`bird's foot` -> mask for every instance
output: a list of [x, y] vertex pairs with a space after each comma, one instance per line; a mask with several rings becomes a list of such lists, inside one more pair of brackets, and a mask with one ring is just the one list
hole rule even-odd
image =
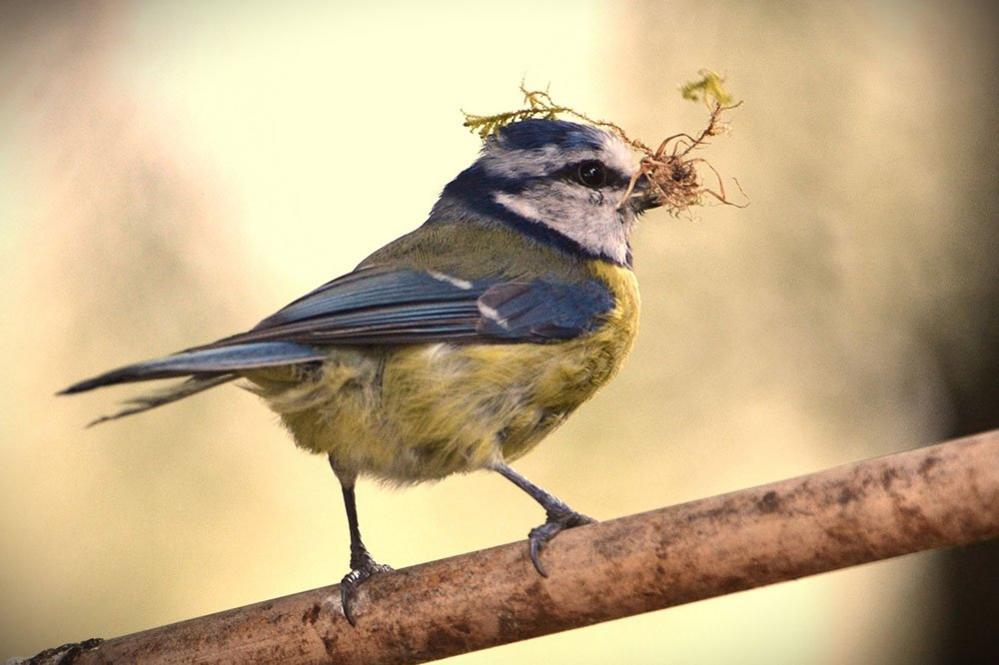
[[594, 519], [576, 512], [567, 507], [563, 509], [548, 512], [548, 518], [545, 523], [532, 529], [529, 533], [529, 553], [534, 566], [541, 576], [548, 577], [547, 573], [541, 564], [539, 556], [543, 547], [558, 534], [564, 530], [591, 523], [596, 523]]
[[351, 563], [352, 570], [342, 580], [340, 586], [342, 607], [345, 617], [352, 626], [356, 626], [356, 620], [353, 610], [353, 606], [359, 586], [366, 580], [374, 575], [393, 571], [390, 566], [377, 563], [366, 550], [359, 555], [352, 558]]

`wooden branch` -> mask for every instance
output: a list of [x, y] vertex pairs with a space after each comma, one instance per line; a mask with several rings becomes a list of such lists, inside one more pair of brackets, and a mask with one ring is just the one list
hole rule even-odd
[[357, 603], [358, 626], [352, 629], [341, 613], [338, 586], [330, 586], [105, 641], [51, 650], [36, 662], [54, 662], [73, 650], [73, 664], [100, 663], [415, 663], [476, 650], [917, 551], [983, 540], [999, 536], [999, 429], [985, 434], [842, 466], [814, 474], [571, 530], [558, 536], [542, 554], [550, 578], [541, 578], [531, 566], [524, 541], [425, 564], [375, 578], [363, 585]]

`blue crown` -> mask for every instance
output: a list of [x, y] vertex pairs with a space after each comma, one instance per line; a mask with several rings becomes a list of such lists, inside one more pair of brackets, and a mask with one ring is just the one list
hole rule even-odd
[[499, 130], [494, 136], [499, 145], [506, 149], [523, 150], [537, 149], [551, 145], [557, 145], [566, 149], [598, 149], [603, 145], [604, 139], [602, 132], [595, 127], [561, 120], [535, 119], [527, 119], [507, 125]]

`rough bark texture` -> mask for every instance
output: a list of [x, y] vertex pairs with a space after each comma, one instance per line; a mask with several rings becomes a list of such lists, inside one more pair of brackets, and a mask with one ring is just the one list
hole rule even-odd
[[895, 455], [845, 465], [810, 475], [579, 528], [561, 534], [542, 554], [551, 577], [541, 579], [530, 563], [524, 541], [421, 565], [372, 579], [362, 587], [357, 604], [358, 626], [352, 629], [341, 613], [338, 586], [326, 587], [101, 642], [51, 650], [37, 662], [70, 661], [74, 663], [410, 663], [426, 661], [926, 549], [981, 541], [999, 536], [999, 430]]

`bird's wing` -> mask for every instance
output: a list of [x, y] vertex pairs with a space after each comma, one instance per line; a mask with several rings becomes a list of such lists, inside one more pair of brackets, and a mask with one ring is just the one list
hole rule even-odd
[[154, 396], [120, 415], [141, 411], [235, 378], [242, 370], [319, 361], [327, 355], [324, 347], [339, 345], [395, 345], [446, 341], [458, 343], [523, 342], [542, 343], [570, 339], [594, 329], [614, 306], [614, 297], [604, 283], [594, 279], [569, 284], [553, 278], [504, 279], [496, 277], [467, 280], [428, 270], [408, 268], [364, 267], [337, 279], [296, 300], [249, 331], [179, 353], [118, 368], [70, 386], [62, 393], [77, 393], [108, 385], [179, 376], [195, 376], [194, 382], [164, 397]]
[[569, 284], [552, 279], [532, 278], [514, 281], [497, 278], [464, 279], [429, 270], [406, 268], [369, 267], [362, 268], [330, 282], [285, 307], [247, 332], [223, 339], [208, 346], [215, 348], [255, 342], [278, 341], [318, 346], [337, 345], [390, 345], [445, 341], [462, 342], [545, 342], [569, 339], [594, 329], [614, 304], [613, 295], [604, 283], [595, 279]]

